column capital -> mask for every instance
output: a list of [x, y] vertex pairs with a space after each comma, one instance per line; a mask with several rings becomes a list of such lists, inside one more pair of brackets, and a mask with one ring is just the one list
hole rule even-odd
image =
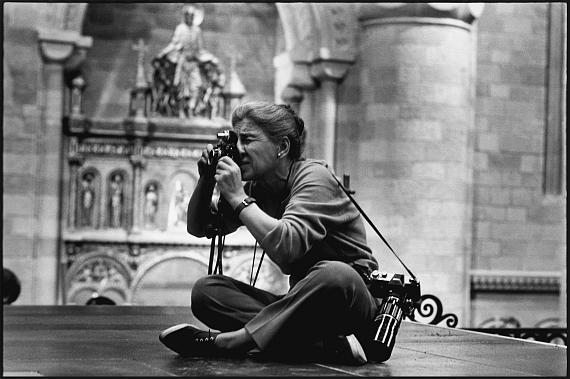
[[325, 60], [319, 59], [312, 62], [311, 67], [311, 76], [321, 81], [324, 80], [342, 81], [347, 73], [349, 68], [353, 63], [353, 61], [332, 60]]
[[364, 3], [359, 7], [358, 18], [362, 23], [371, 22], [383, 19], [417, 18], [446, 19], [450, 19], [463, 22], [471, 25], [481, 14], [484, 7], [484, 3]]
[[45, 62], [65, 64], [69, 69], [77, 66], [84, 60], [87, 51], [92, 45], [92, 37], [81, 36], [78, 32], [74, 31], [43, 28], [38, 28], [38, 39], [41, 56]]

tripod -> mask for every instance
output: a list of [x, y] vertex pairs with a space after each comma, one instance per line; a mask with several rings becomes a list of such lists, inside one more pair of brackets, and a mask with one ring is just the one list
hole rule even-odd
[[[222, 230], [222, 221], [223, 217], [222, 210], [225, 206], [230, 206], [221, 195], [218, 201], [217, 212], [215, 213], [214, 222], [208, 225], [206, 232], [206, 237], [212, 239], [210, 248], [210, 252], [208, 270], [208, 275], [217, 274], [223, 275], [223, 264], [222, 260], [223, 256], [223, 251], [225, 243], [225, 236]], [[250, 285], [255, 286], [265, 254], [263, 250], [256, 272], [254, 279], [253, 274], [255, 264], [256, 252], [258, 243], [256, 240], [254, 247], [250, 277]], [[217, 240], [217, 253], [215, 267], [214, 264], [214, 257], [216, 254], [216, 238]]]

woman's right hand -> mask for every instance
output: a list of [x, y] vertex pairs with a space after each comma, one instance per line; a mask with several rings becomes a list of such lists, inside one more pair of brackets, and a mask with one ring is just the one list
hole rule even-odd
[[202, 155], [198, 163], [198, 172], [200, 177], [205, 176], [205, 177], [213, 179], [215, 173], [216, 167], [210, 161], [210, 156], [213, 149], [213, 144], [207, 144], [206, 149], [203, 150]]

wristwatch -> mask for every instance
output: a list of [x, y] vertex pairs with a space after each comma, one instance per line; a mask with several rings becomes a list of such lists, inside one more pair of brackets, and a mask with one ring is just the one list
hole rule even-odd
[[251, 204], [256, 202], [257, 201], [253, 198], [251, 197], [247, 197], [244, 199], [236, 206], [235, 211], [238, 217], [242, 210]]

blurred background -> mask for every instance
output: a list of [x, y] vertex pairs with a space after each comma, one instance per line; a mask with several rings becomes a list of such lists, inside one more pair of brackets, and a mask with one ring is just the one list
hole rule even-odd
[[[173, 40], [173, 33], [184, 20], [184, 3], [9, 3], [3, 3], [3, 230], [4, 304], [23, 305], [85, 304], [104, 298], [115, 304], [189, 306], [191, 285], [207, 272], [211, 243], [186, 234], [184, 209], [198, 177], [196, 163], [206, 143], [215, 143], [217, 130], [227, 127], [230, 110], [239, 102], [259, 100], [291, 104], [306, 122], [305, 157], [328, 160], [339, 176], [348, 175], [356, 199], [420, 282], [423, 293], [437, 296], [445, 312], [457, 315], [460, 327], [519, 326], [566, 326], [566, 4], [554, 3], [195, 3], [194, 31], [203, 37], [201, 64], [211, 63], [221, 81], [202, 78], [201, 101], [212, 91], [207, 110], [184, 116], [160, 108], [157, 102], [172, 83], [160, 80], [157, 57]], [[223, 272], [247, 282], [252, 274], [253, 237], [243, 228], [225, 240]], [[257, 286], [282, 293], [287, 292], [287, 279], [269, 259], [264, 260]], [[368, 238], [383, 271], [405, 272], [368, 225]]]

